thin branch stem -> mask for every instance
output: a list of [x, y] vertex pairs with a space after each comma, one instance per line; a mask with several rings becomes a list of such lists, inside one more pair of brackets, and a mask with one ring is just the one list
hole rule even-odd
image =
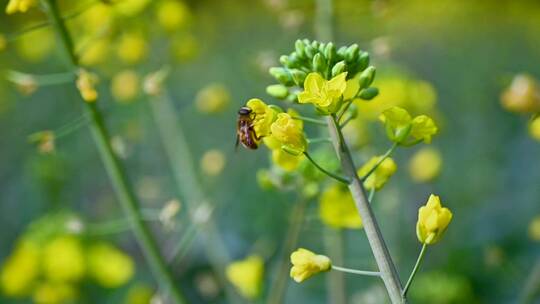
[[369, 271], [359, 270], [332, 265], [332, 270], [334, 270], [347, 273], [362, 275], [369, 276], [375, 276], [380, 277], [382, 273], [374, 271]]
[[326, 125], [325, 121], [320, 120], [308, 117], [300, 116], [294, 116], [291, 118], [298, 120], [302, 120], [302, 121], [311, 123], [319, 125]]
[[352, 105], [353, 101], [354, 100], [348, 100], [345, 105], [341, 111], [337, 116], [337, 121], [340, 122], [346, 112], [351, 105]]
[[405, 298], [410, 287], [422, 261], [427, 247], [427, 244], [423, 244], [423, 245], [420, 252], [414, 267], [404, 288], [402, 292], [402, 297]]
[[373, 202], [374, 196], [376, 191], [374, 186], [373, 188], [371, 188], [369, 193], [368, 200], [371, 205]]
[[345, 184], [349, 184], [350, 182], [347, 178], [343, 177], [342, 177], [327, 170], [323, 168], [311, 157], [307, 151], [305, 151], [304, 154], [309, 161], [318, 169], [322, 172], [331, 177], [335, 179], [340, 182], [344, 183]]
[[354, 116], [350, 115], [352, 116], [346, 117], [348, 118], [344, 120], [343, 123], [340, 124], [340, 129], [343, 129], [348, 123], [354, 119]]
[[382, 155], [375, 165], [372, 167], [370, 171], [360, 178], [363, 181], [365, 181], [372, 173], [376, 171], [376, 170], [379, 166], [385, 160], [393, 153], [397, 146], [397, 143], [395, 143], [384, 153], [386, 154]]
[[[171, 298], [172, 302], [178, 304], [186, 302], [183, 296], [177, 288], [173, 278], [162, 257], [159, 252], [158, 246], [145, 222], [141, 218], [139, 206], [133, 191], [130, 186], [127, 175], [115, 155], [113, 151], [109, 140], [110, 138], [100, 111], [97, 107], [95, 103], [88, 103], [83, 101], [87, 115], [90, 117], [90, 125], [93, 136], [106, 170], [108, 174], [117, 197], [126, 215], [126, 217], [130, 219], [131, 227], [136, 239], [141, 247], [152, 272], [162, 286], [167, 291]], [[69, 62], [73, 71], [78, 68], [78, 59], [74, 51], [74, 43], [62, 18], [59, 11], [56, 0], [45, 0], [43, 2], [51, 21], [69, 58]]]

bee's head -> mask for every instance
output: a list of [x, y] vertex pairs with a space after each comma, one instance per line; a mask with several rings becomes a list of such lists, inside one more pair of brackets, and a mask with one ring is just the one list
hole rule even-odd
[[240, 108], [238, 112], [239, 115], [248, 115], [253, 111], [248, 107], [244, 106]]

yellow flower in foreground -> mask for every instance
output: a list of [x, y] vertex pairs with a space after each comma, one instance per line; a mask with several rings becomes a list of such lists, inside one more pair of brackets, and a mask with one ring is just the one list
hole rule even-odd
[[255, 133], [258, 138], [261, 138], [269, 135], [271, 131], [270, 128], [272, 124], [277, 118], [277, 112], [270, 107], [265, 103], [262, 100], [254, 98], [249, 100], [245, 105], [252, 110], [252, 114]]
[[83, 69], [81, 69], [78, 74], [78, 77], [76, 83], [78, 89], [80, 93], [82, 98], [87, 102], [95, 102], [98, 97], [98, 93], [94, 86], [97, 84], [97, 76]]
[[65, 283], [51, 282], [44, 282], [37, 285], [35, 290], [33, 296], [34, 303], [39, 304], [57, 304], [66, 303], [66, 301], [74, 299], [76, 295], [75, 289], [70, 285]]
[[301, 121], [292, 118], [291, 114], [285, 113], [279, 113], [275, 122], [271, 126], [271, 135], [277, 140], [290, 152], [298, 155], [305, 151], [307, 147], [307, 142], [305, 136], [303, 132], [303, 125]]
[[253, 254], [244, 260], [236, 261], [227, 266], [226, 273], [227, 278], [238, 290], [243, 296], [249, 299], [254, 299], [258, 297], [261, 291], [261, 286], [264, 273], [264, 262], [262, 258]]
[[227, 88], [222, 84], [214, 83], [216, 84], [211, 84], [201, 89], [197, 94], [195, 99], [195, 103], [198, 110], [203, 113], [218, 113], [224, 110], [228, 105], [230, 101], [230, 94]]
[[226, 162], [225, 155], [220, 150], [214, 149], [213, 150], [209, 150], [203, 154], [202, 159], [201, 157], [200, 164], [201, 168], [204, 173], [210, 176], [216, 176], [220, 174], [225, 166]]
[[441, 170], [442, 164], [442, 159], [439, 151], [435, 149], [431, 148], [423, 148], [414, 154], [409, 163], [409, 172], [413, 180], [417, 182], [427, 182], [432, 180], [438, 176]]
[[425, 206], [420, 207], [418, 215], [418, 219], [416, 229], [418, 239], [421, 243], [430, 245], [438, 242], [446, 230], [453, 216], [450, 210], [441, 206], [440, 198], [438, 196], [431, 194]]
[[296, 156], [284, 151], [280, 148], [276, 149], [272, 149], [272, 153], [271, 155], [273, 163], [282, 169], [287, 172], [291, 172], [297, 169], [304, 158], [305, 158], [303, 154]]
[[353, 229], [362, 227], [362, 221], [358, 213], [353, 199], [347, 187], [345, 187], [339, 184], [334, 184], [326, 189], [322, 194], [319, 201], [319, 216], [324, 224], [336, 228], [348, 228]]
[[540, 141], [540, 116], [538, 116], [532, 120], [529, 125], [529, 133], [532, 138], [538, 141]]
[[99, 243], [91, 246], [88, 251], [88, 269], [91, 276], [101, 285], [108, 288], [116, 288], [128, 282], [134, 276], [134, 263], [130, 256], [121, 251], [112, 245], [107, 243]]
[[165, 30], [169, 31], [173, 31], [182, 28], [187, 24], [189, 17], [190, 12], [187, 6], [183, 2], [179, 1], [166, 0], [162, 2], [157, 6], [156, 11], [157, 19], [159, 23]]
[[146, 57], [148, 51], [148, 47], [146, 42], [144, 38], [141, 34], [137, 33], [129, 33], [123, 35], [120, 39], [117, 46], [117, 54], [120, 59], [124, 62], [130, 64], [138, 63], [139, 62]]
[[326, 113], [335, 113], [338, 109], [344, 93], [346, 91], [347, 85], [346, 79], [347, 73], [344, 72], [327, 81], [319, 73], [311, 73], [307, 75], [304, 84], [304, 91], [298, 95], [298, 99], [299, 103], [311, 103], [321, 110]]
[[80, 280], [85, 275], [85, 263], [84, 250], [79, 240], [73, 236], [61, 236], [54, 239], [45, 246], [43, 252], [43, 270], [46, 277], [52, 281], [61, 281], [63, 282]]
[[116, 74], [113, 78], [111, 84], [111, 91], [113, 96], [116, 100], [120, 102], [127, 103], [131, 101], [136, 97], [139, 92], [140, 84], [140, 77], [135, 71], [131, 70], [125, 70]]
[[25, 13], [26, 12], [32, 7], [37, 5], [37, 1], [35, 0], [10, 0], [6, 8], [6, 13], [9, 14], [13, 14], [17, 12]]
[[[368, 190], [374, 189], [378, 190], [382, 188], [393, 174], [397, 171], [397, 166], [393, 159], [388, 157], [380, 163], [375, 171], [372, 172], [364, 182], [364, 187]], [[367, 175], [375, 166], [380, 160], [382, 156], [374, 156], [359, 169], [357, 173], [359, 177], [363, 177]]]
[[15, 249], [11, 255], [6, 259], [0, 273], [0, 286], [4, 294], [8, 296], [24, 296], [28, 294], [32, 286], [39, 275], [40, 271], [40, 250], [39, 245], [32, 242], [23, 240], [17, 244]]
[[510, 85], [501, 95], [501, 104], [508, 111], [520, 113], [530, 113], [540, 111], [540, 89], [536, 81], [531, 75], [521, 74], [515, 76]]
[[304, 248], [300, 248], [291, 254], [291, 262], [293, 265], [290, 272], [290, 276], [297, 282], [299, 283], [304, 281], [316, 274], [320, 272], [327, 271], [331, 269], [331, 262], [329, 258], [323, 255], [318, 255]]
[[[408, 145], [413, 145], [421, 141], [426, 143], [430, 143], [433, 135], [437, 133], [438, 129], [433, 120], [429, 117], [425, 115], [420, 115], [413, 118], [411, 116], [405, 109], [398, 107], [393, 107], [386, 110], [381, 114], [379, 118], [385, 125], [388, 137], [393, 141], [399, 144]], [[413, 140], [406, 141], [410, 134], [413, 138]]]
[[540, 241], [540, 215], [537, 215], [537, 216], [533, 218], [529, 225], [529, 230], [528, 228], [529, 236], [533, 241]]

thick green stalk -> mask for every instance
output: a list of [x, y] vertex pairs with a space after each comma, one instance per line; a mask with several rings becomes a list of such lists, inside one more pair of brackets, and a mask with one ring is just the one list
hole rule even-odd
[[366, 234], [384, 283], [392, 303], [401, 303], [406, 301], [401, 298], [401, 283], [379, 227], [368, 200], [365, 190], [361, 181], [356, 172], [356, 168], [353, 161], [349, 149], [345, 143], [343, 136], [334, 116], [327, 117], [329, 130], [331, 135], [336, 152], [341, 162], [343, 171], [352, 181], [349, 185], [349, 189], [352, 195], [359, 213], [362, 219], [364, 229]]
[[[160, 284], [168, 293], [173, 303], [186, 303], [184, 298], [176, 287], [174, 280], [159, 252], [158, 247], [147, 226], [142, 219], [140, 212], [138, 203], [128, 181], [127, 176], [113, 152], [109, 139], [110, 137], [104, 123], [101, 113], [95, 103], [91, 103], [83, 102], [85, 106], [85, 111], [90, 119], [90, 127], [97, 147], [117, 197], [125, 213], [126, 217], [130, 219], [131, 228], [155, 277], [156, 277]], [[61, 17], [55, 0], [46, 0], [44, 3], [52, 23], [60, 38], [62, 44], [70, 58], [69, 62], [73, 69], [78, 69], [78, 59], [74, 52], [74, 46], [70, 35]]]

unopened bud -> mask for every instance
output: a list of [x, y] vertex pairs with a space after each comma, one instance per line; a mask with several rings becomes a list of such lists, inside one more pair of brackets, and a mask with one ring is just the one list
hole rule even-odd
[[370, 66], [361, 73], [359, 78], [360, 88], [363, 89], [368, 88], [372, 83], [375, 77], [376, 70], [375, 67], [371, 66]]
[[340, 61], [333, 66], [332, 71], [332, 77], [334, 77], [342, 73], [346, 70], [346, 65], [345, 61]]
[[375, 87], [371, 87], [363, 89], [362, 89], [359, 94], [358, 97], [364, 100], [370, 100], [377, 96], [379, 94], [379, 90]]
[[287, 97], [288, 95], [288, 90], [286, 86], [279, 84], [275, 84], [277, 85], [273, 85], [267, 86], [266, 91], [270, 96], [280, 99], [283, 99]]

